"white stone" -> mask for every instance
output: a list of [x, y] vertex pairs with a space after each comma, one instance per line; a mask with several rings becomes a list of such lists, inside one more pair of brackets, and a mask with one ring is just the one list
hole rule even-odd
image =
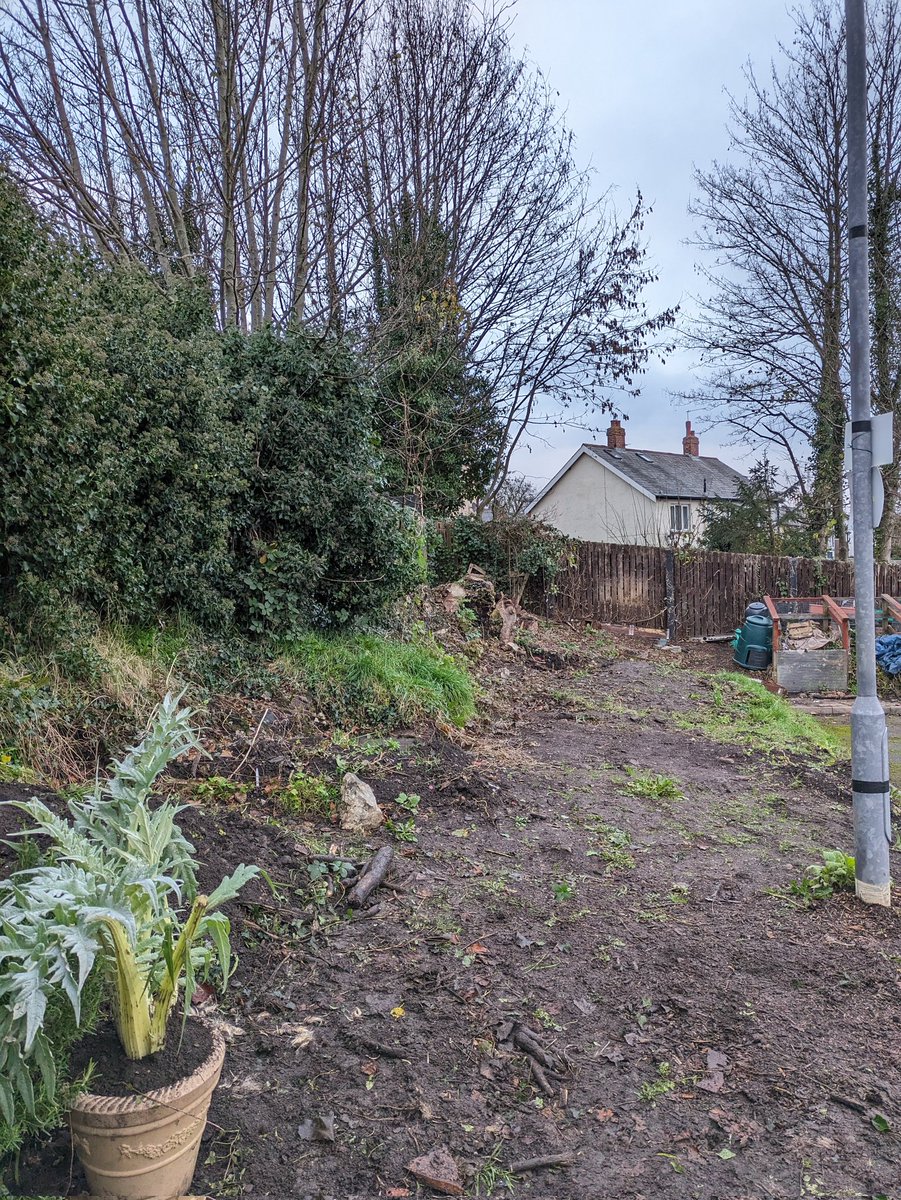
[[376, 799], [372, 788], [353, 773], [348, 773], [343, 777], [341, 791], [341, 827], [346, 831], [359, 834], [367, 834], [373, 832], [383, 824], [385, 819]]

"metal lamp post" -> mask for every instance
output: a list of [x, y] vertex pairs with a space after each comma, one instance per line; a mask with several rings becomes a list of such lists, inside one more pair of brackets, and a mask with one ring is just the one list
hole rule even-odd
[[867, 223], [868, 195], [866, 29], [864, 0], [845, 0], [847, 53], [849, 279], [851, 401], [852, 521], [855, 576], [857, 695], [851, 712], [853, 802], [857, 896], [867, 904], [890, 905], [889, 851], [891, 843], [888, 739], [884, 710], [877, 696], [875, 650], [874, 509], [874, 479], [880, 472], [874, 464], [873, 427], [870, 399], [870, 327]]

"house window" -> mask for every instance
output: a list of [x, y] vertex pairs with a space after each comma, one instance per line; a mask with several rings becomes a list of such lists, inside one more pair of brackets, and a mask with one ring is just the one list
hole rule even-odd
[[689, 505], [674, 504], [670, 506], [671, 518], [671, 532], [686, 532], [690, 530], [691, 526], [691, 514]]

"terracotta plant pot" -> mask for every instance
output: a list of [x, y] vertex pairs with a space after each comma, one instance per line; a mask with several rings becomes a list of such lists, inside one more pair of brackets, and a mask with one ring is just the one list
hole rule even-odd
[[92, 1195], [102, 1200], [175, 1200], [189, 1192], [212, 1094], [221, 1074], [226, 1042], [217, 1029], [211, 1028], [213, 1042], [209, 1056], [193, 1073], [169, 1087], [153, 1090], [138, 1098], [101, 1096], [88, 1093], [79, 1096], [70, 1113], [72, 1138]]

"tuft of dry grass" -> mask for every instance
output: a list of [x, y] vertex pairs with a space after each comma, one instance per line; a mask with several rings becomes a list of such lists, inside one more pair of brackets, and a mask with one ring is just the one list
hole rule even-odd
[[181, 686], [174, 674], [174, 660], [151, 650], [142, 653], [130, 643], [126, 632], [115, 628], [97, 629], [78, 644], [54, 651], [34, 650], [0, 656], [0, 750], [9, 754], [13, 762], [35, 773], [43, 782], [56, 784], [83, 780], [93, 774], [100, 760], [124, 746], [136, 727], [141, 727], [162, 695]]

